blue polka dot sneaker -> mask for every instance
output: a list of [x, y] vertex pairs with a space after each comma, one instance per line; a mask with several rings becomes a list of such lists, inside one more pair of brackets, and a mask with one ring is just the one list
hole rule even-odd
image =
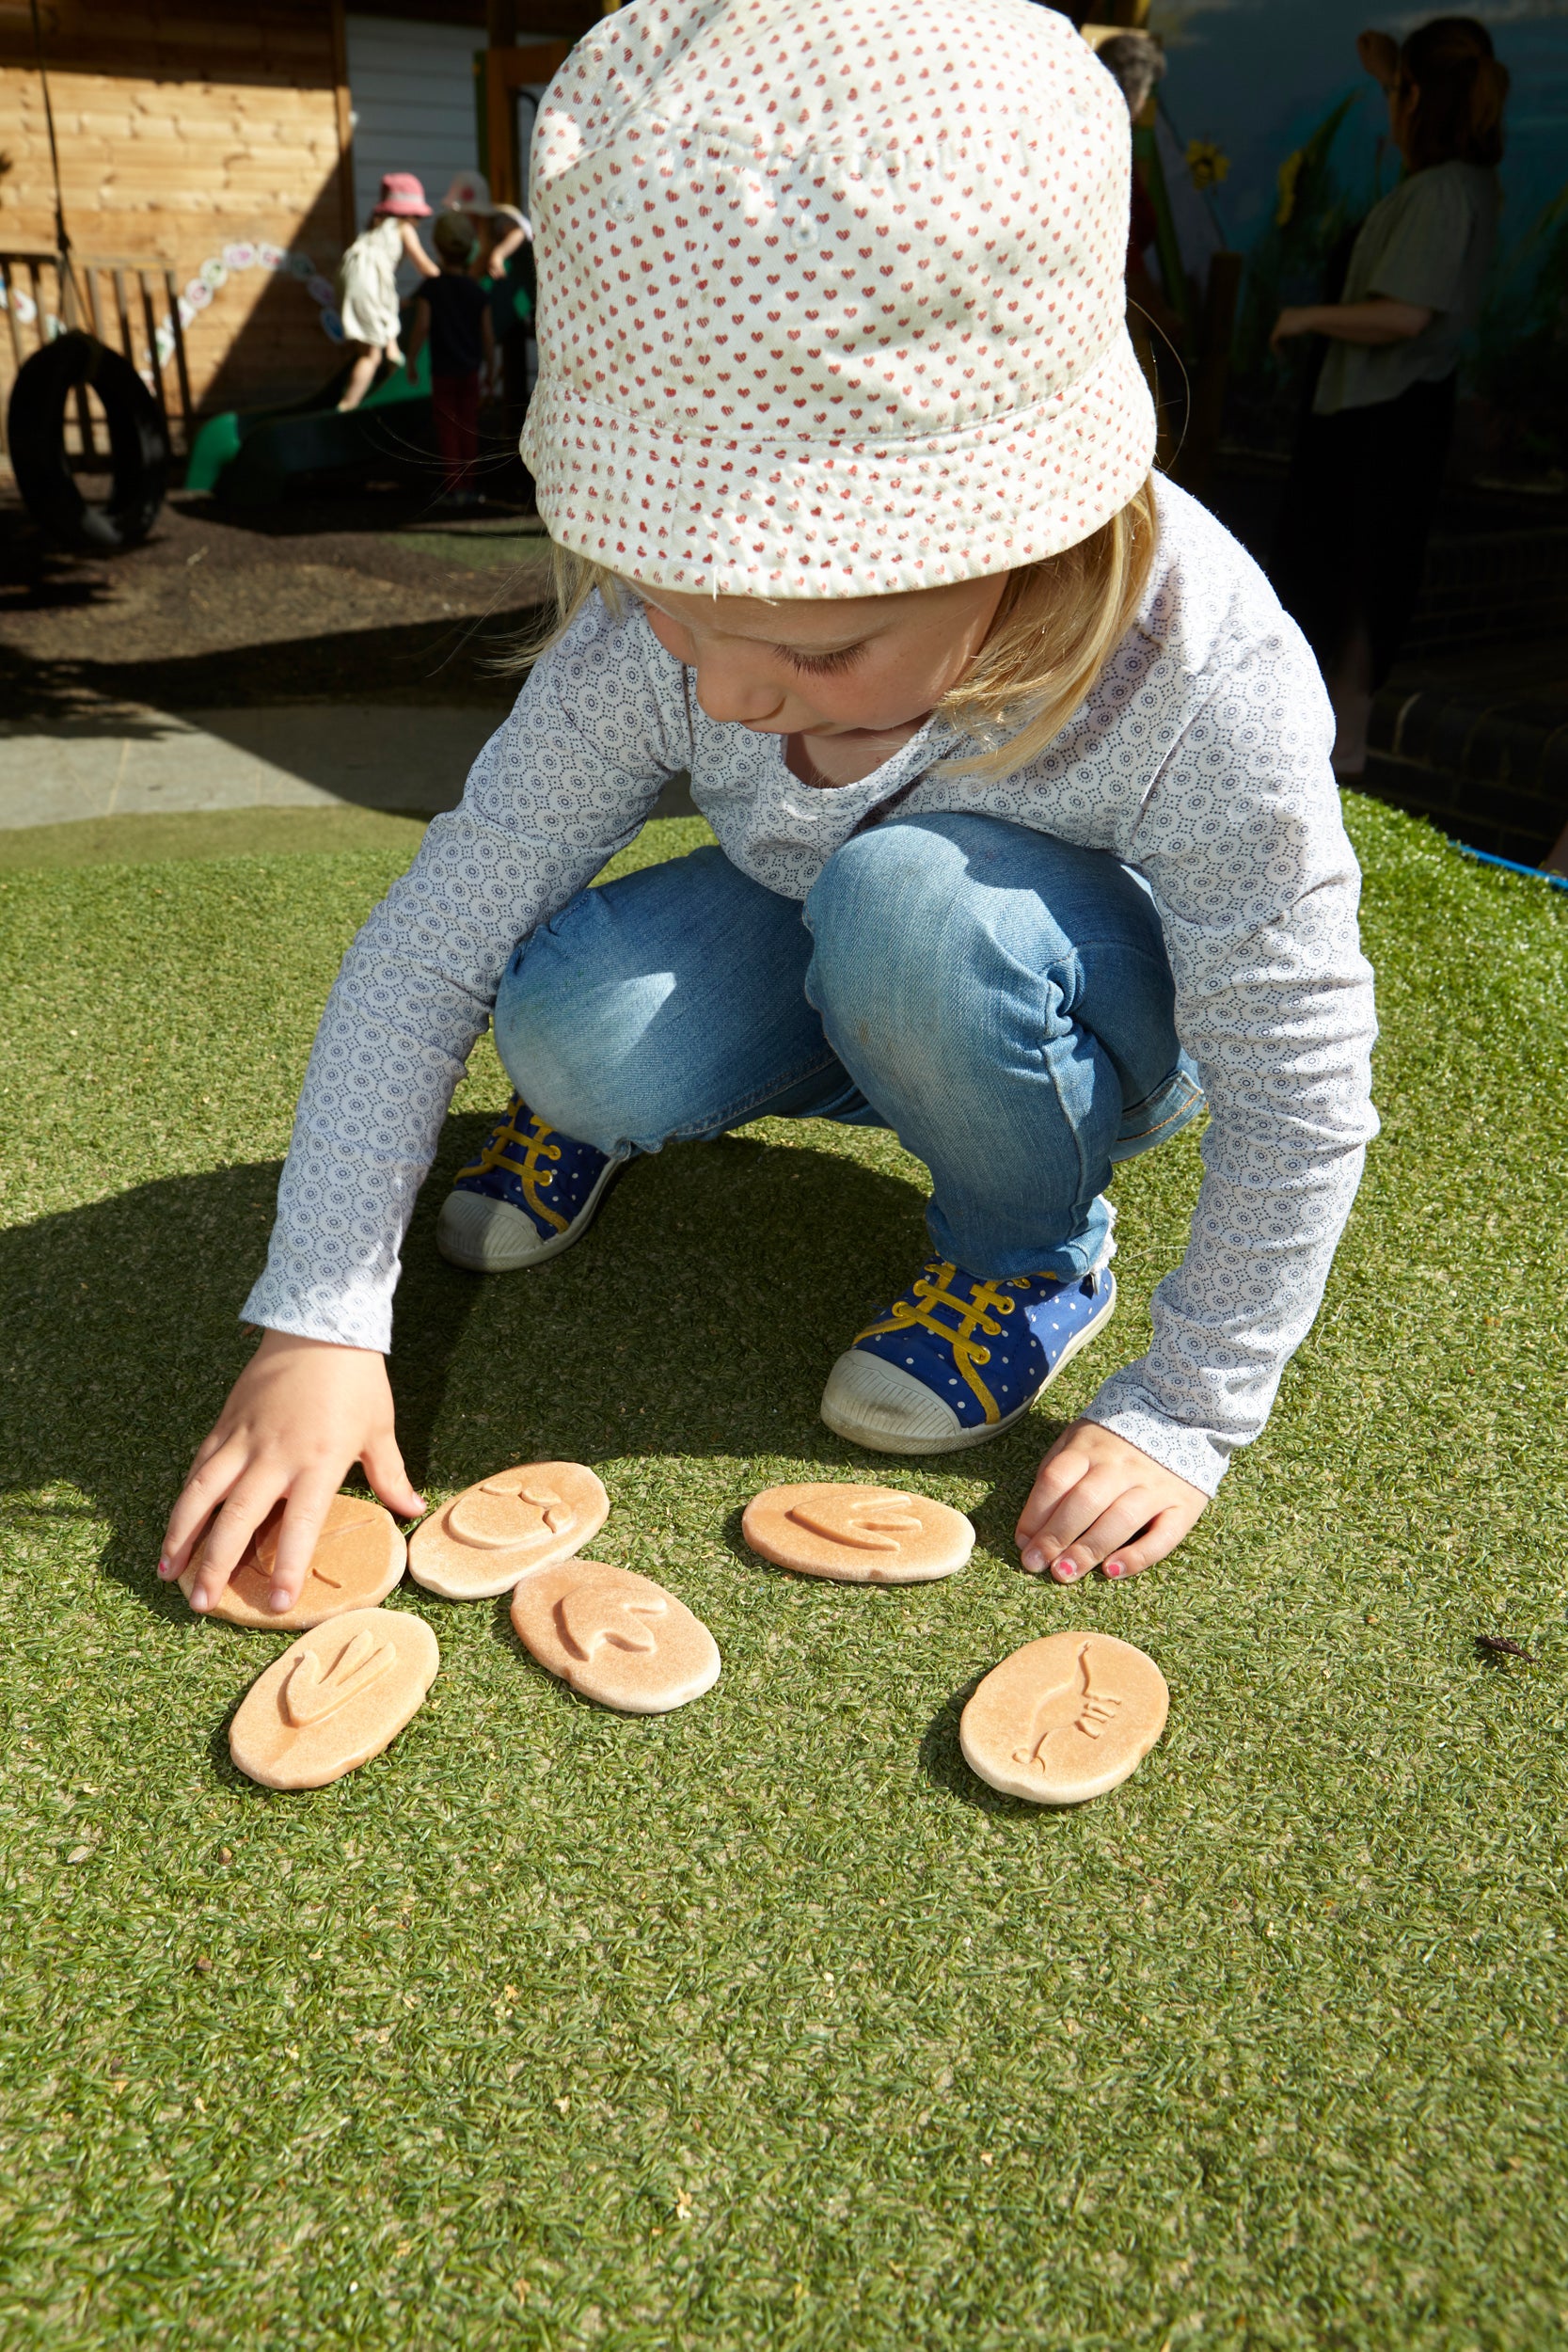
[[1115, 1311], [1117, 1287], [1108, 1266], [1081, 1279], [1063, 1280], [1047, 1274], [984, 1281], [947, 1262], [933, 1261], [886, 1314], [863, 1332], [834, 1365], [822, 1399], [821, 1417], [833, 1432], [873, 1451], [921, 1455], [955, 1452], [985, 1442], [1020, 1419], [1066, 1365], [1103, 1327]]
[[436, 1246], [449, 1262], [481, 1274], [510, 1271], [539, 1263], [571, 1246], [588, 1229], [610, 1184], [626, 1164], [550, 1128], [514, 1093], [505, 1115], [476, 1161], [461, 1169], [439, 1215]]

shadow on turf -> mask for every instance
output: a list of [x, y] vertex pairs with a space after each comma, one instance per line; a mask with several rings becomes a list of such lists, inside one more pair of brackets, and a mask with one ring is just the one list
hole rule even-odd
[[[834, 1437], [816, 1417], [824, 1371], [860, 1323], [902, 1288], [926, 1250], [922, 1196], [911, 1183], [803, 1141], [780, 1150], [749, 1139], [672, 1149], [631, 1168], [583, 1245], [529, 1276], [490, 1281], [451, 1268], [434, 1251], [434, 1222], [451, 1176], [483, 1138], [487, 1118], [450, 1120], [406, 1246], [391, 1367], [404, 1453], [414, 1482], [451, 1489], [529, 1454], [597, 1463], [659, 1456], [774, 1458], [874, 1477], [865, 1456]], [[0, 1486], [25, 1492], [69, 1481], [112, 1527], [102, 1565], [160, 1614], [190, 1627], [182, 1597], [153, 1574], [163, 1525], [189, 1461], [252, 1347], [235, 1320], [272, 1224], [277, 1165], [264, 1162], [164, 1179], [0, 1233], [0, 1322], [10, 1335], [0, 1366]], [[978, 1514], [982, 1540], [1001, 1553], [1043, 1432], [1037, 1425], [999, 1441], [996, 1491]]]
[[992, 1788], [973, 1772], [963, 1756], [958, 1733], [963, 1708], [989, 1669], [983, 1669], [950, 1694], [928, 1725], [921, 1740], [917, 1766], [926, 1778], [978, 1811], [1004, 1819], [1027, 1820], [1061, 1809], [1033, 1804]]

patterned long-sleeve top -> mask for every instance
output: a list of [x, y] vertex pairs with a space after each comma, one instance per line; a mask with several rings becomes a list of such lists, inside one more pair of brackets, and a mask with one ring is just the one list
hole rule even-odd
[[974, 809], [1117, 856], [1145, 875], [1157, 903], [1175, 981], [1176, 1027], [1199, 1071], [1210, 1106], [1201, 1188], [1183, 1263], [1154, 1290], [1149, 1352], [1104, 1382], [1088, 1414], [1207, 1492], [1267, 1418], [1283, 1368], [1312, 1323], [1376, 1122], [1369, 1100], [1373, 991], [1357, 938], [1358, 877], [1329, 763], [1332, 714], [1309, 651], [1250, 558], [1196, 501], [1162, 484], [1158, 554], [1141, 612], [1080, 710], [1043, 754], [998, 783], [940, 771], [958, 739], [931, 723], [864, 781], [824, 790], [796, 780], [780, 741], [702, 715], [682, 666], [658, 645], [634, 596], [615, 615], [595, 596], [530, 677], [513, 712], [478, 755], [459, 808], [434, 820], [420, 853], [351, 945], [322, 1018], [298, 1108], [268, 1262], [243, 1311], [258, 1325], [371, 1348], [388, 1348], [403, 1237], [450, 1101], [517, 942], [562, 907], [641, 828], [666, 782], [682, 771], [726, 856], [768, 889], [802, 902], [824, 864], [884, 800], [906, 791], [900, 814]]

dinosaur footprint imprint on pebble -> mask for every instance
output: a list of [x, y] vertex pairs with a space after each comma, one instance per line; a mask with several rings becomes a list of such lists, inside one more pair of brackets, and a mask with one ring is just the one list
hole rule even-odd
[[482, 1598], [509, 1591], [523, 1575], [539, 1571], [571, 1555], [598, 1532], [609, 1514], [609, 1497], [594, 1471], [576, 1463], [537, 1462], [516, 1465], [474, 1483], [426, 1519], [409, 1539], [409, 1565], [416, 1581], [451, 1599]]
[[323, 1721], [341, 1706], [361, 1693], [394, 1663], [392, 1648], [366, 1628], [353, 1635], [330, 1666], [323, 1668], [319, 1650], [303, 1650], [284, 1688], [281, 1706], [289, 1723], [301, 1728]]
[[458, 1541], [482, 1549], [507, 1549], [547, 1541], [568, 1531], [573, 1520], [569, 1503], [546, 1481], [520, 1484], [501, 1478], [487, 1479], [458, 1497], [446, 1512], [446, 1531]]
[[1079, 1653], [1076, 1672], [1069, 1682], [1047, 1693], [1038, 1703], [1025, 1745], [1014, 1751], [1014, 1762], [1047, 1771], [1046, 1747], [1053, 1738], [1061, 1733], [1073, 1731], [1094, 1740], [1100, 1739], [1124, 1705], [1122, 1698], [1093, 1687], [1090, 1663], [1090, 1645], [1085, 1641]]
[[1166, 1684], [1156, 1663], [1138, 1648], [1113, 1636], [1066, 1630], [1028, 1643], [984, 1677], [964, 1708], [958, 1727], [961, 1751], [973, 1770], [994, 1788], [1037, 1803], [1069, 1805], [1104, 1793], [1130, 1776], [1164, 1732], [1170, 1700]]
[[[298, 1597], [290, 1611], [275, 1612], [270, 1602], [284, 1506], [277, 1504], [254, 1534], [237, 1568], [208, 1613], [225, 1622], [271, 1629], [306, 1629], [348, 1612], [378, 1605], [401, 1579], [407, 1555], [404, 1538], [384, 1507], [362, 1498], [338, 1495], [330, 1504]], [[205, 1556], [205, 1543], [178, 1581], [188, 1598]]]
[[565, 1644], [577, 1658], [587, 1662], [606, 1644], [629, 1653], [651, 1656], [657, 1652], [658, 1643], [655, 1623], [667, 1614], [667, 1602], [657, 1593], [627, 1593], [618, 1583], [591, 1580], [572, 1585], [556, 1604], [555, 1616]]
[[641, 1575], [600, 1563], [573, 1559], [522, 1577], [512, 1591], [511, 1618], [515, 1632], [538, 1662], [582, 1695], [625, 1713], [664, 1713], [704, 1693], [719, 1678], [721, 1660], [710, 1630], [673, 1595]]
[[791, 1508], [786, 1517], [810, 1534], [856, 1549], [893, 1554], [900, 1552], [900, 1538], [923, 1533], [922, 1519], [911, 1511], [875, 1502], [855, 1502], [835, 1510], [819, 1503], [800, 1503]]
[[417, 1713], [439, 1667], [439, 1648], [430, 1627], [411, 1613], [368, 1609], [341, 1615], [309, 1629], [259, 1676], [233, 1716], [230, 1733], [230, 1755], [239, 1770], [264, 1786], [283, 1790], [324, 1788], [381, 1752]]
[[964, 1565], [974, 1546], [974, 1530], [964, 1515], [927, 1496], [848, 1483], [816, 1483], [776, 1486], [755, 1496], [743, 1514], [742, 1534], [750, 1549], [785, 1569], [838, 1581], [860, 1583], [910, 1583], [947, 1576]]

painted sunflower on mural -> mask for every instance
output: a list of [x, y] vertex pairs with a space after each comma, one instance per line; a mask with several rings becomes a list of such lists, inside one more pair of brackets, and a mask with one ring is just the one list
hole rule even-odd
[[1185, 161], [1192, 184], [1198, 193], [1204, 193], [1222, 183], [1229, 175], [1231, 159], [1213, 140], [1194, 138], [1188, 142], [1185, 151]]

